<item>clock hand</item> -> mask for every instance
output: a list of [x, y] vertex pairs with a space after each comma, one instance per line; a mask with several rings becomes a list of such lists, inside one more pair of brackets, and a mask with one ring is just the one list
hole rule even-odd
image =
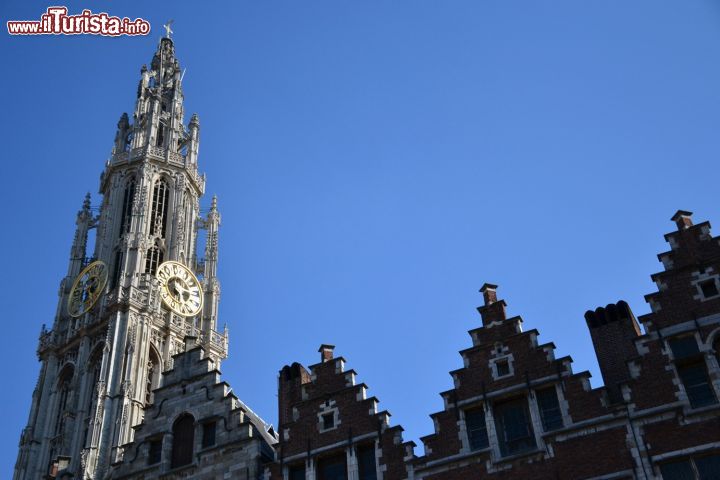
[[181, 285], [179, 280], [175, 280], [173, 284], [173, 285], [178, 297], [184, 300], [184, 298], [185, 294], [190, 294], [190, 290]]

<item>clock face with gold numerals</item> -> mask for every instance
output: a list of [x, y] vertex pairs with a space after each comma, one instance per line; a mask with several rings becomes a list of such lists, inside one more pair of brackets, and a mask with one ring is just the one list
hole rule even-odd
[[194, 274], [185, 266], [178, 262], [172, 261], [168, 261], [163, 263], [158, 267], [156, 276], [160, 283], [160, 295], [165, 305], [178, 315], [187, 317], [196, 315], [202, 310], [202, 290], [198, 281]]
[[83, 269], [75, 280], [71, 289], [68, 304], [68, 313], [73, 317], [78, 317], [90, 310], [102, 293], [107, 283], [108, 275], [108, 270], [105, 263], [99, 260], [91, 263]]

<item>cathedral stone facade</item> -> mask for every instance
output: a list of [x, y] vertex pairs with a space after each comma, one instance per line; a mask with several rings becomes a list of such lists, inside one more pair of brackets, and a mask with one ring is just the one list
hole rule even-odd
[[[670, 250], [658, 256], [665, 270], [652, 276], [659, 290], [646, 296], [652, 312], [637, 318], [624, 300], [586, 312], [585, 317], [605, 386], [592, 389], [588, 372], [573, 372], [571, 357], [556, 358], [554, 343], [540, 343], [537, 329], [524, 330], [522, 318], [508, 315], [495, 285], [484, 284], [479, 326], [470, 331], [470, 345], [460, 352], [462, 366], [451, 373], [454, 388], [441, 393], [443, 409], [430, 415], [433, 433], [421, 438], [423, 449], [403, 439], [401, 426], [391, 425], [389, 412], [379, 409], [379, 400], [366, 394], [367, 387], [329, 344], [320, 346], [320, 362], [307, 368], [295, 362], [279, 370], [277, 429], [261, 419], [221, 381], [219, 367], [227, 353], [228, 335], [216, 329], [220, 287], [216, 276], [219, 218], [216, 198], [205, 216], [200, 215], [199, 199], [204, 194], [205, 178], [198, 173], [199, 120], [196, 114], [184, 125], [182, 75], [171, 38], [161, 38], [149, 69], [143, 65], [132, 122], [126, 113], [120, 119], [111, 156], [100, 179], [101, 206], [98, 211], [87, 196], [78, 214], [67, 274], [60, 284], [58, 307], [51, 330], [43, 327], [37, 351], [41, 366], [26, 428], [22, 431], [14, 480], [64, 479], [417, 480], [499, 479], [606, 480], [616, 479], [719, 480], [720, 472], [720, 238], [711, 235], [709, 222], [693, 224], [690, 212], [680, 211], [672, 218], [677, 229], [666, 235]], [[94, 246], [88, 245], [89, 230], [96, 229]]]
[[[185, 126], [181, 70], [171, 38], [162, 39], [149, 67], [143, 66], [131, 123], [127, 113], [120, 117], [112, 153], [100, 178], [101, 205], [98, 213], [91, 207], [88, 195], [79, 213], [67, 274], [60, 284], [58, 306], [52, 328], [41, 333], [38, 349], [41, 370], [33, 396], [27, 427], [23, 430], [14, 478], [37, 479], [66, 473], [73, 478], [104, 478], [110, 474], [110, 467], [124, 458], [125, 446], [133, 440], [136, 426], [143, 421], [147, 407], [154, 404], [154, 390], [162, 385], [162, 372], [172, 369], [176, 354], [185, 351], [186, 338], [193, 337], [217, 369], [227, 353], [228, 333], [217, 331], [217, 312], [220, 290], [217, 274], [217, 237], [220, 218], [215, 199], [207, 215], [201, 218], [199, 200], [205, 190], [205, 177], [198, 173], [199, 121], [195, 114]], [[206, 237], [204, 252], [195, 251], [200, 233]], [[94, 247], [88, 245], [89, 230], [95, 229]]]

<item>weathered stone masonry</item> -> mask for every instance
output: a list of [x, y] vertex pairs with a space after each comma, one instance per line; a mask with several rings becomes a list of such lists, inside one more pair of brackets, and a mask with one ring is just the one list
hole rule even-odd
[[[154, 403], [147, 409], [143, 423], [135, 427], [134, 441], [126, 447], [123, 461], [112, 466], [110, 478], [143, 480], [161, 477], [166, 479], [185, 478], [230, 478], [246, 480], [260, 477], [265, 467], [274, 457], [272, 446], [276, 441], [273, 430], [232, 393], [227, 383], [220, 381], [220, 374], [215, 363], [200, 346], [195, 346], [195, 338], [187, 337], [187, 351], [176, 355], [173, 369], [164, 373], [163, 386], [155, 390]], [[173, 464], [183, 452], [178, 452], [177, 425], [185, 418], [189, 419], [190, 435], [185, 440], [189, 443], [190, 461], [177, 466]]]

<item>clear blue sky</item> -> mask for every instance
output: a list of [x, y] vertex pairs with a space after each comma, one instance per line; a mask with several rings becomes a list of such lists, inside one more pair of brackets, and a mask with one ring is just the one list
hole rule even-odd
[[[572, 355], [575, 371], [591, 370], [595, 387], [602, 384], [583, 317], [584, 310], [625, 298], [638, 315], [649, 311], [642, 296], [655, 290], [648, 275], [662, 268], [654, 255], [667, 249], [661, 235], [675, 228], [668, 218], [679, 208], [695, 211], [697, 220], [720, 221], [718, 191], [720, 140], [720, 5], [714, 1], [369, 1], [218, 2], [70, 2], [71, 14], [86, 8], [151, 21], [150, 37], [0, 37], [3, 181], [3, 328], [0, 350], [3, 379], [0, 477], [9, 478], [39, 369], [35, 353], [41, 323], [53, 324], [59, 282], [66, 271], [76, 213], [87, 190], [98, 205], [98, 177], [110, 152], [119, 115], [132, 109], [141, 65], [150, 61], [164, 21], [174, 17], [176, 49], [185, 73], [186, 111], [200, 114], [202, 142], [199, 157], [209, 194], [218, 194], [223, 220], [220, 239], [221, 321], [229, 324], [230, 356], [223, 366], [224, 376], [241, 398], [267, 420], [276, 423], [276, 373], [285, 363], [316, 363], [319, 343], [332, 343], [406, 431], [407, 440], [433, 432], [428, 414], [443, 408], [438, 393], [453, 386], [448, 371], [463, 365], [457, 351], [471, 345], [466, 331], [479, 325], [477, 289], [485, 282], [497, 283], [511, 313], [523, 315], [526, 328], [539, 328], [542, 341], [554, 341], [559, 355]], [[49, 3], [5, 0], [0, 7], [2, 21], [39, 18]]]

